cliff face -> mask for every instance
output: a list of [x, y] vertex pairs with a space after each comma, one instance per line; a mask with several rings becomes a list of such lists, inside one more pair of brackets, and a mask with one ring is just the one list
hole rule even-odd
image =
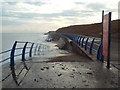
[[[102, 32], [102, 24], [100, 23], [95, 23], [95, 24], [81, 25], [75, 25], [61, 28], [60, 28], [55, 32], [62, 33], [66, 33], [79, 34], [84, 35], [95, 36], [100, 37], [100, 32]], [[118, 24], [120, 21], [120, 20], [113, 20], [111, 23], [111, 33], [112, 31], [111, 36], [114, 38], [118, 38], [119, 35], [120, 37], [120, 33], [118, 36], [118, 28], [119, 30]]]

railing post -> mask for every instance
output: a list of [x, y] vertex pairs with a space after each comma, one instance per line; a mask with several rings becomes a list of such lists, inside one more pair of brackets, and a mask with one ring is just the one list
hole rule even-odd
[[32, 57], [32, 51], [34, 44], [35, 43], [32, 43], [29, 54], [29, 57]]
[[82, 42], [81, 46], [82, 45], [83, 48], [84, 44], [84, 38], [86, 37], [83, 37]]
[[41, 43], [38, 48], [38, 55], [40, 55], [40, 53]]
[[79, 46], [81, 43], [82, 35], [79, 40]]
[[77, 36], [77, 43], [78, 45], [79, 36]]
[[90, 37], [88, 37], [85, 44], [85, 50], [87, 50], [87, 46], [89, 38]]
[[97, 60], [100, 60], [101, 48], [101, 44], [100, 44], [97, 51]]
[[25, 53], [26, 47], [28, 43], [29, 42], [26, 42], [23, 48], [22, 53], [22, 61], [26, 60], [25, 59]]
[[74, 40], [76, 44], [77, 43], [78, 37], [74, 36]]
[[74, 35], [70, 35], [72, 40], [75, 42], [76, 42], [76, 39]]
[[36, 52], [38, 45], [37, 43], [34, 51], [34, 55], [36, 55]]
[[17, 41], [16, 40], [12, 48], [10, 58], [10, 66], [13, 67], [14, 67], [14, 56], [16, 45], [17, 45]]
[[89, 53], [92, 54], [92, 49], [94, 42], [95, 38], [94, 37], [91, 43]]
[[17, 42], [16, 40], [12, 48], [10, 58], [10, 64], [12, 75], [13, 79], [18, 86], [19, 86], [18, 82], [17, 81], [15, 70], [14, 64], [15, 66], [14, 59], [15, 50], [17, 43]]
[[78, 45], [78, 42], [79, 36], [77, 36], [76, 44], [77, 43]]
[[79, 40], [81, 36], [78, 36], [77, 44], [79, 44]]

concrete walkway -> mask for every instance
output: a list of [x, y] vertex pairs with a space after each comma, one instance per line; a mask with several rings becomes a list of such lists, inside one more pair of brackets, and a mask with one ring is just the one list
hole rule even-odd
[[[5, 81], [3, 84], [3, 88], [117, 88], [118, 86], [118, 70], [113, 67], [109, 70], [105, 67], [106, 65], [99, 62], [90, 62], [92, 61], [85, 63], [87, 62], [53, 62], [49, 63], [41, 62], [38, 63], [38, 60], [36, 64], [35, 60], [34, 62], [28, 62], [28, 64], [32, 63], [32, 67], [31, 68], [24, 79], [21, 83], [20, 86], [17, 86], [14, 81], [13, 81], [11, 77], [9, 77], [9, 80]], [[22, 79], [20, 76], [19, 79]]]
[[[77, 60], [80, 62], [47, 62], [45, 61], [49, 60], [52, 56], [57, 55], [58, 52], [60, 54], [57, 56], [61, 56], [67, 54], [69, 55], [70, 54], [64, 51], [64, 53], [59, 50], [60, 49], [54, 48], [54, 49], [52, 48], [47, 51], [47, 53], [43, 53], [43, 56], [39, 57], [35, 57], [31, 60], [26, 61], [27, 66], [30, 68], [28, 72], [26, 69], [23, 69], [22, 73], [20, 74], [18, 78], [18, 82], [21, 81], [20, 85], [18, 87], [16, 84], [13, 79], [11, 75], [5, 80], [2, 83], [2, 88], [118, 88], [118, 69], [115, 68], [111, 66], [112, 67], [108, 70], [106, 67], [106, 64], [104, 64], [98, 61], [92, 61], [85, 57], [79, 58], [76, 59], [84, 59], [82, 60]], [[18, 75], [18, 73], [21, 69], [23, 66], [21, 63], [20, 65], [17, 69], [16, 67], [16, 72]], [[25, 73], [27, 75], [24, 77]], [[9, 71], [11, 70], [6, 69]], [[6, 75], [5, 73], [4, 75]], [[50, 55], [47, 55], [48, 54]], [[3, 72], [4, 74], [4, 71]]]

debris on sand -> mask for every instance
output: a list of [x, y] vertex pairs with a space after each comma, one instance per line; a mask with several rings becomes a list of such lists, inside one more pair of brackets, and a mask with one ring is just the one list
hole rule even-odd
[[75, 69], [72, 70], [75, 71]]
[[92, 75], [92, 73], [91, 72], [87, 72], [87, 74]]
[[40, 79], [42, 79], [41, 76]]
[[87, 83], [85, 86], [89, 86]]
[[58, 76], [61, 76], [63, 74], [58, 74]]
[[42, 71], [45, 69], [41, 68]]
[[65, 67], [60, 68], [63, 70], [65, 70]]
[[38, 80], [36, 79], [33, 80], [36, 82], [38, 82]]
[[45, 69], [49, 69], [49, 67], [47, 66], [40, 69], [43, 71]]
[[74, 78], [74, 76], [69, 76], [72, 78]]
[[55, 66], [52, 66], [53, 69]]
[[86, 82], [86, 80], [81, 81], [84, 82]]
[[42, 68], [49, 69], [49, 67], [47, 66]]

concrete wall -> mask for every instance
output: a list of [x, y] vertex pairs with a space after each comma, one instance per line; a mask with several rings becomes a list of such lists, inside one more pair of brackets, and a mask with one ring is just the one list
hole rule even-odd
[[71, 40], [65, 37], [63, 37], [63, 41], [64, 39], [66, 43], [66, 49], [70, 50], [76, 53], [77, 54], [87, 57], [92, 60], [92, 59], [86, 52], [85, 54], [86, 51], [74, 42]]

